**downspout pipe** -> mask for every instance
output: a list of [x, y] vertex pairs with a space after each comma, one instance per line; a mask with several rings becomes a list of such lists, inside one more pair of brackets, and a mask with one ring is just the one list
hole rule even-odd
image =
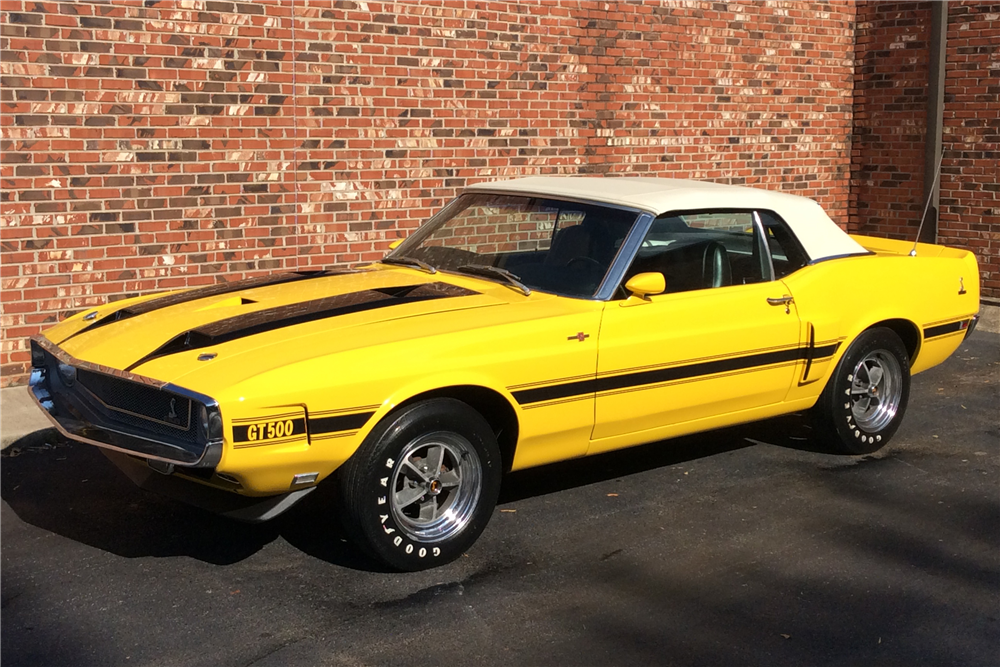
[[936, 243], [938, 239], [940, 193], [940, 179], [937, 167], [941, 161], [943, 146], [943, 119], [944, 107], [946, 51], [948, 20], [948, 0], [938, 2], [931, 2], [931, 21], [929, 45], [929, 61], [925, 146], [924, 175], [924, 196], [929, 198], [929, 208], [926, 219], [919, 233], [919, 241], [927, 243]]

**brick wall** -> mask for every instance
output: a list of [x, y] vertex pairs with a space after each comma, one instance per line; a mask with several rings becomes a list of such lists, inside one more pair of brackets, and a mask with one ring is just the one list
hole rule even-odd
[[[930, 27], [930, 2], [874, 3], [858, 3], [857, 22], [851, 202], [848, 229], [862, 233], [914, 240], [927, 199], [923, 185]], [[979, 258], [984, 300], [1000, 303], [1000, 124], [1000, 4], [953, 2], [949, 3], [945, 79], [945, 100], [938, 242], [972, 250]]]
[[270, 271], [373, 260], [401, 230], [411, 229], [465, 185], [484, 180], [538, 173], [641, 174], [698, 178], [784, 189], [817, 198], [838, 222], [848, 222], [854, 27], [854, 5], [775, 1], [764, 3], [517, 3], [450, 0], [442, 3], [157, 1], [104, 3], [3, 0], [0, 6], [0, 137], [2, 313], [0, 384], [23, 381], [28, 358], [25, 338], [69, 312], [138, 292], [202, 284]]
[[949, 8], [949, 16], [943, 134], [944, 156], [942, 164], [940, 242], [969, 249], [975, 252], [980, 262], [983, 296], [1000, 306], [1000, 3], [957, 3]]
[[849, 230], [853, 232], [914, 239], [925, 201], [923, 184], [930, 26], [931, 14], [929, 2], [865, 2], [858, 5], [856, 29], [851, 206]]

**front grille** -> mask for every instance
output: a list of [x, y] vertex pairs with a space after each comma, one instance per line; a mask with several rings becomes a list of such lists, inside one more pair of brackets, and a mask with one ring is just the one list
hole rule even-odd
[[[165, 382], [75, 359], [43, 337], [37, 336], [31, 340], [32, 361], [31, 392], [38, 404], [46, 411], [65, 435], [76, 440], [153, 460], [178, 464], [185, 467], [210, 469], [218, 465], [222, 451], [222, 421], [218, 406], [212, 398]], [[210, 433], [205, 434], [200, 426], [203, 411], [207, 411]]]
[[109, 416], [121, 423], [147, 431], [152, 434], [170, 436], [193, 442], [197, 439], [195, 429], [191, 428], [195, 406], [190, 399], [170, 392], [111, 376], [80, 369], [77, 373], [77, 382], [110, 411]]

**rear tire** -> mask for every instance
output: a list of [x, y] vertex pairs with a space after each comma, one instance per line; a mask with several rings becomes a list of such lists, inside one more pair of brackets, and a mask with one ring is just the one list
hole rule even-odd
[[356, 544], [378, 560], [396, 570], [417, 571], [445, 564], [459, 557], [475, 542], [489, 521], [499, 493], [501, 477], [501, 459], [496, 439], [489, 425], [480, 414], [466, 404], [454, 399], [440, 398], [415, 403], [389, 415], [372, 431], [358, 450], [341, 470], [339, 481], [340, 508], [346, 529]]
[[888, 328], [873, 328], [862, 333], [851, 345], [840, 361], [812, 412], [814, 425], [818, 434], [831, 448], [839, 453], [859, 455], [875, 452], [886, 444], [897, 430], [903, 418], [908, 399], [910, 386], [910, 369], [908, 353], [898, 335]]

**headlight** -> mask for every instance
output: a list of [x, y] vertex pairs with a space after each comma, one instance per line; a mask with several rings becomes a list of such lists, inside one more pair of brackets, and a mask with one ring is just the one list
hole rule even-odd
[[222, 421], [221, 414], [216, 406], [209, 407], [202, 405], [199, 409], [199, 422], [200, 432], [205, 441], [209, 442], [222, 439]]
[[33, 342], [31, 344], [31, 363], [33, 368], [45, 368], [45, 354], [41, 347]]
[[207, 440], [209, 439], [209, 418], [207, 408], [204, 406], [200, 406], [199, 415], [199, 421], [201, 429], [201, 436]]
[[58, 374], [63, 385], [67, 387], [72, 387], [75, 383], [77, 376], [77, 369], [74, 367], [61, 362], [60, 361], [57, 365]]

